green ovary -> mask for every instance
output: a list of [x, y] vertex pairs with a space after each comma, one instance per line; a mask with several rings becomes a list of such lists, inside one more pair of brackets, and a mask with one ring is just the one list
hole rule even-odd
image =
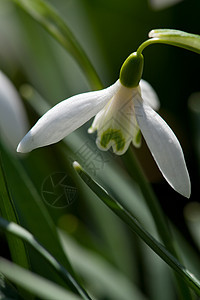
[[116, 146], [116, 150], [119, 151], [124, 149], [125, 143], [125, 139], [124, 139], [122, 134], [120, 130], [109, 128], [111, 129], [107, 129], [101, 136], [101, 140], [100, 143], [103, 148], [106, 148], [108, 144], [111, 140], [115, 141]]

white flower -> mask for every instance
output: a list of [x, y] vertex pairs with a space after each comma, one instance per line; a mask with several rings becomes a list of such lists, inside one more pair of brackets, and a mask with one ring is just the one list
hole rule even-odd
[[91, 126], [87, 132], [92, 133], [97, 130], [97, 138], [96, 142], [99, 149], [105, 151], [112, 147], [114, 153], [120, 155], [124, 154], [127, 150], [131, 142], [132, 142], [135, 147], [139, 147], [141, 143], [141, 135], [139, 126], [136, 117], [134, 104], [136, 99], [141, 99], [141, 90], [142, 92], [142, 99], [147, 103], [154, 109], [158, 109], [159, 105], [159, 101], [157, 95], [149, 84], [145, 81], [141, 79], [140, 84], [137, 88], [128, 88], [124, 86], [118, 80], [117, 84], [119, 87], [118, 91], [115, 94], [105, 106], [96, 116]]
[[44, 114], [22, 140], [18, 146], [17, 152], [28, 152], [36, 148], [48, 145], [59, 141], [96, 115], [89, 132], [93, 132], [97, 129], [97, 146], [102, 150], [108, 150], [111, 146], [114, 152], [119, 155], [124, 154], [132, 141], [137, 148], [140, 144], [140, 130], [144, 137], [149, 148], [161, 172], [169, 184], [178, 192], [186, 197], [190, 197], [190, 181], [182, 150], [180, 145], [176, 137], [172, 131], [162, 118], [155, 112], [159, 105], [157, 97], [151, 86], [146, 82], [142, 80], [138, 86], [131, 88], [123, 86], [118, 79], [113, 85], [105, 89], [98, 91], [79, 94], [61, 102]]
[[23, 108], [22, 102], [15, 88], [10, 80], [5, 76], [3, 72], [0, 71], [0, 129], [1, 137], [9, 150], [14, 151], [17, 145], [26, 132], [28, 128], [28, 124], [24, 107]]

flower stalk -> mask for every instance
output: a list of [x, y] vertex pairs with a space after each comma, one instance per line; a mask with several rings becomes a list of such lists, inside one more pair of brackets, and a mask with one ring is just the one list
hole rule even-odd
[[186, 49], [187, 50], [200, 54], [200, 35], [192, 34], [178, 30], [170, 29], [156, 29], [150, 31], [149, 34], [150, 39], [149, 39], [144, 42], [138, 47], [137, 52], [140, 56], [141, 55], [143, 51], [147, 46], [158, 43], [162, 44], [166, 44]]

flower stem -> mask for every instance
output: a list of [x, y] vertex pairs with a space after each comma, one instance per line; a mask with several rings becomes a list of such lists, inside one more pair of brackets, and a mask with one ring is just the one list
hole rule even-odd
[[181, 42], [177, 42], [170, 40], [169, 40], [162, 38], [150, 38], [141, 44], [138, 48], [136, 52], [139, 54], [137, 55], [141, 55], [144, 49], [148, 46], [154, 44], [166, 44], [182, 48], [198, 53], [200, 53], [200, 51], [192, 48], [189, 45], [180, 43]]
[[[171, 233], [167, 219], [150, 185], [147, 180], [145, 175], [136, 157], [132, 151], [130, 146], [128, 150], [122, 157], [123, 162], [132, 178], [137, 181], [140, 187], [142, 193], [152, 215], [159, 235], [167, 249], [175, 258], [181, 261], [177, 251], [175, 243]], [[189, 289], [185, 285], [183, 281], [175, 274], [177, 282], [179, 289], [180, 299], [188, 300], [193, 299]]]

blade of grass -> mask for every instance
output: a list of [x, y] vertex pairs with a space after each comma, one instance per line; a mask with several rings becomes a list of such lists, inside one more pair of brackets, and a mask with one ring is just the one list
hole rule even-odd
[[[19, 223], [18, 218], [14, 204], [10, 195], [3, 166], [3, 160], [2, 162], [1, 151], [0, 153], [0, 215], [9, 220], [14, 222]], [[12, 260], [21, 266], [27, 269], [31, 268], [30, 267], [30, 263], [27, 249], [22, 241], [16, 237], [6, 236]], [[26, 292], [20, 288], [20, 291], [23, 296], [27, 297], [28, 296], [31, 300], [31, 296], [26, 294]]]
[[[169, 226], [168, 221], [150, 185], [147, 180], [145, 175], [130, 146], [128, 150], [122, 157], [122, 160], [127, 170], [131, 177], [135, 179], [139, 185], [142, 193], [152, 215], [159, 235], [168, 251], [178, 260], [181, 261], [175, 241], [172, 236], [172, 234]], [[188, 288], [180, 278], [176, 276], [177, 289], [181, 298], [186, 300], [193, 299], [193, 298]]]
[[[41, 200], [33, 184], [30, 179], [26, 173], [24, 168], [20, 162], [16, 157], [12, 156], [4, 150], [3, 145], [0, 145], [2, 149], [2, 157], [6, 166], [6, 174], [8, 178], [9, 187], [12, 193], [15, 197], [14, 202], [17, 210], [20, 214], [19, 219], [21, 224], [33, 233], [44, 246], [51, 250], [52, 254], [60, 260], [66, 267], [70, 269], [70, 264], [67, 259], [63, 251], [59, 241], [56, 229], [52, 220], [44, 204]], [[22, 193], [27, 200], [26, 201], [22, 201], [21, 197]], [[55, 248], [55, 244], [57, 245]]]
[[84, 51], [78, 42], [75, 37], [66, 24], [50, 5], [45, 2], [41, 0], [11, 0], [15, 3], [38, 22], [42, 27], [50, 33], [53, 38], [54, 38], [71, 54], [85, 74], [92, 88], [95, 89], [102, 88], [102, 84], [96, 72]]
[[179, 274], [180, 277], [184, 280], [188, 287], [192, 288], [196, 293], [198, 295], [200, 295], [200, 283], [196, 277], [192, 274], [172, 255], [168, 251], [165, 247], [154, 239], [141, 225], [133, 215], [114, 199], [109, 195], [105, 189], [104, 189], [87, 174], [76, 161], [73, 165], [78, 174], [83, 180], [100, 199], [116, 214], [128, 225], [133, 232], [137, 233], [144, 242], [158, 255], [175, 271]]
[[53, 282], [50, 281], [29, 271], [28, 271], [5, 259], [1, 258], [0, 259], [0, 271], [10, 280], [14, 283], [21, 286], [23, 288], [37, 296], [43, 299], [50, 300], [76, 300], [81, 299], [81, 298], [59, 286]]
[[[12, 221], [18, 223], [18, 220], [13, 201], [12, 200], [9, 193], [5, 175], [3, 168], [2, 158], [1, 157], [1, 152], [0, 154], [0, 208], [1, 216], [2, 216], [10, 221]], [[13, 238], [9, 237], [7, 238], [9, 247], [13, 261], [19, 264], [25, 268], [29, 268], [29, 264], [26, 250], [24, 246], [23, 242], [16, 238], [12, 237]]]
[[[30, 179], [26, 173], [24, 168], [20, 162], [18, 161], [16, 156], [12, 156], [6, 152], [2, 145], [0, 145], [2, 149], [2, 156], [6, 169], [5, 169], [8, 180], [9, 187], [11, 192], [14, 196], [13, 200], [19, 217], [20, 224], [34, 234], [34, 235], [51, 253], [58, 260], [75, 276], [70, 263], [61, 245], [53, 220]], [[56, 272], [50, 270], [49, 265], [35, 252], [29, 247], [27, 247], [29, 253], [31, 268], [35, 272], [57, 283], [69, 288], [69, 286], [58, 276]], [[73, 287], [70, 286], [71, 289], [75, 292]], [[26, 201], [22, 200], [26, 197]]]
[[10, 299], [15, 300], [13, 299], [22, 300], [25, 299], [21, 297], [17, 290], [5, 277], [1, 272], [0, 274], [0, 299], [4, 299], [6, 300]]
[[36, 251], [42, 255], [45, 259], [64, 280], [66, 282], [71, 282], [71, 283], [82, 297], [87, 300], [91, 299], [83, 289], [77, 282], [69, 272], [51, 255], [35, 238], [32, 234], [22, 227], [12, 222], [8, 222], [8, 221], [0, 217], [0, 228], [4, 230], [7, 233], [9, 233], [20, 238], [24, 241], [26, 242], [33, 247]]
[[146, 297], [134, 283], [133, 279], [127, 276], [105, 258], [89, 248], [82, 245], [78, 241], [71, 237], [71, 235], [67, 235], [65, 231], [59, 230], [59, 234], [60, 238], [65, 250], [69, 255], [72, 261], [73, 266], [84, 279], [84, 280], [90, 288], [92, 293], [96, 299], [103, 299], [128, 300], [132, 299], [143, 300], [147, 300]]

